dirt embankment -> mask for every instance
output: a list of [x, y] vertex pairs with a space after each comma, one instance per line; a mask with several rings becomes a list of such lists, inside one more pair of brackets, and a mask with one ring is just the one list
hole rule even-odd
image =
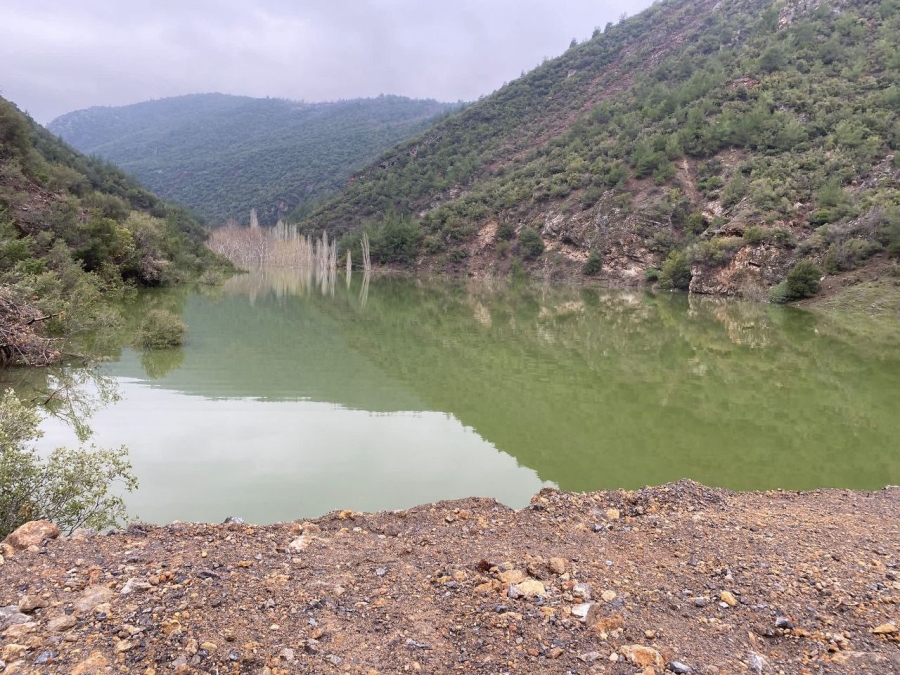
[[514, 511], [487, 499], [444, 502], [388, 514], [333, 513], [311, 523], [264, 526], [175, 524], [162, 527], [133, 526], [121, 533], [48, 540], [8, 557], [0, 568], [0, 640], [6, 673], [302, 673], [657, 673], [900, 673], [900, 487], [874, 493], [846, 492], [736, 494], [684, 482], [632, 493], [605, 492], [583, 495], [543, 490], [526, 510]]

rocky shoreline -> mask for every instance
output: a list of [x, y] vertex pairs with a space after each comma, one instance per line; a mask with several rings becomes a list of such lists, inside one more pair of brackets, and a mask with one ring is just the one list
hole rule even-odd
[[0, 569], [0, 671], [11, 673], [255, 673], [589, 673], [661, 675], [665, 673], [900, 673], [900, 487], [871, 493], [831, 490], [802, 493], [733, 493], [684, 482], [632, 492], [566, 493], [545, 489], [519, 512], [483, 498], [437, 503], [404, 511], [373, 514], [335, 512], [311, 522], [256, 526], [240, 523], [133, 526], [119, 533], [55, 538], [38, 526], [7, 540]]

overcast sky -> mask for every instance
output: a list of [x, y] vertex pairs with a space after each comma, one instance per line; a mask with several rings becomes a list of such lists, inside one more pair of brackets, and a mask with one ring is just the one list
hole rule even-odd
[[647, 0], [277, 0], [0, 0], [0, 93], [44, 123], [65, 112], [97, 105], [119, 105], [187, 93], [215, 92], [319, 101], [393, 94], [450, 101], [476, 99], [537, 65], [543, 57], [555, 57], [564, 51], [572, 38], [588, 39], [594, 27], [617, 21], [623, 12], [633, 15], [651, 3]]

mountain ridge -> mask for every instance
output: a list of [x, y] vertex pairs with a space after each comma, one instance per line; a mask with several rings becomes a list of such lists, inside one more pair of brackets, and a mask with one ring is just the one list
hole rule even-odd
[[47, 128], [83, 151], [101, 156], [134, 174], [162, 196], [187, 205], [217, 225], [229, 219], [246, 222], [251, 208], [256, 208], [263, 224], [270, 224], [342, 185], [350, 174], [396, 142], [424, 128], [432, 120], [459, 105], [393, 96], [314, 103], [274, 98], [265, 99], [214, 93], [165, 98], [124, 106], [90, 108], [62, 115], [49, 123]]
[[900, 253], [900, 122], [900, 44], [900, 11], [897, 0], [850, 0], [839, 4], [758, 0], [668, 0], [605, 30], [391, 150], [354, 176], [342, 192], [318, 206], [301, 224], [306, 229], [351, 234], [344, 243], [352, 247], [361, 222], [375, 234], [396, 216], [418, 221], [413, 267], [499, 276], [523, 268], [553, 276], [585, 268], [589, 275], [627, 284], [659, 279], [668, 287], [762, 299], [802, 261], [829, 274], [852, 273], [875, 257]]

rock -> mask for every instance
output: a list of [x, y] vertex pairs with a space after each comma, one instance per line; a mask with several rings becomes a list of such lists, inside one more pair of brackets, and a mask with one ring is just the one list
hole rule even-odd
[[152, 588], [152, 585], [146, 580], [139, 578], [129, 578], [128, 580], [120, 592], [120, 595], [128, 595], [133, 593], [146, 591]]
[[20, 611], [24, 613], [30, 613], [38, 609], [46, 607], [48, 603], [45, 599], [35, 596], [26, 595], [19, 599], [18, 606]]
[[692, 599], [692, 603], [695, 607], [702, 608], [708, 606], [711, 600], [707, 597], [700, 597], [696, 597]]
[[7, 536], [4, 542], [16, 550], [25, 550], [32, 546], [39, 546], [45, 539], [54, 539], [60, 536], [60, 532], [59, 527], [50, 521], [42, 520], [28, 522], [24, 524]]
[[667, 666], [668, 670], [679, 675], [686, 675], [694, 672], [691, 667], [679, 661], [671, 661]]
[[591, 651], [579, 655], [577, 658], [582, 661], [587, 663], [591, 663], [598, 660], [604, 658], [603, 653], [596, 651]]
[[109, 588], [104, 586], [90, 586], [84, 590], [81, 597], [73, 603], [75, 612], [83, 614], [90, 613], [98, 606], [109, 601], [115, 596], [115, 592]]
[[498, 575], [498, 579], [503, 583], [508, 584], [517, 584], [526, 580], [527, 576], [524, 571], [518, 569], [515, 569], [502, 572]]
[[7, 662], [13, 662], [22, 658], [24, 654], [28, 651], [28, 647], [24, 645], [12, 643], [3, 647], [0, 653], [0, 659]]
[[730, 607], [733, 608], [737, 606], [738, 602], [734, 595], [728, 591], [722, 591], [720, 595], [720, 600]]
[[617, 595], [614, 591], [610, 590], [604, 590], [601, 595], [601, 599], [605, 602], [610, 603], [616, 599]]
[[609, 633], [624, 628], [624, 618], [620, 615], [616, 615], [601, 617], [599, 617], [591, 624], [591, 618], [589, 613], [588, 622], [594, 630], [604, 633]]
[[751, 651], [748, 656], [748, 665], [750, 670], [760, 675], [769, 668], [768, 661], [761, 655]]
[[582, 582], [575, 585], [572, 590], [572, 594], [576, 597], [581, 598], [585, 600], [590, 600], [592, 592], [592, 587], [590, 583], [586, 582]]
[[614, 508], [610, 508], [606, 510], [606, 516], [607, 520], [611, 521], [615, 521], [620, 519], [621, 515], [619, 509]]
[[103, 673], [112, 672], [108, 661], [100, 652], [94, 652], [86, 659], [82, 661], [72, 670], [70, 675], [100, 675]]
[[223, 522], [223, 524], [236, 524], [238, 525], [245, 524], [245, 520], [241, 517], [237, 517], [229, 516]]
[[510, 586], [509, 593], [509, 597], [513, 598], [524, 597], [528, 598], [535, 597], [544, 597], [547, 593], [543, 583], [533, 579], [527, 579], [521, 583]]
[[217, 648], [217, 644], [213, 642], [209, 641], [205, 641], [199, 644], [200, 649], [209, 652], [214, 652]]
[[589, 614], [590, 610], [594, 603], [587, 602], [576, 605], [572, 607], [572, 615], [584, 622], [586, 621]]
[[289, 648], [283, 648], [279, 654], [280, 658], [290, 663], [295, 663], [296, 659], [294, 650]]
[[47, 630], [54, 633], [64, 632], [73, 628], [77, 625], [77, 618], [73, 615], [62, 615], [48, 621]]
[[776, 619], [775, 626], [776, 624], [776, 628], [783, 629], [794, 629], [794, 624], [786, 617], [779, 615]]
[[305, 532], [289, 543], [288, 548], [293, 552], [301, 552], [307, 549], [315, 538], [313, 534]]
[[568, 563], [565, 559], [558, 557], [552, 557], [549, 561], [549, 565], [550, 569], [553, 573], [557, 575], [561, 575], [565, 574], [568, 570]]
[[50, 651], [44, 651], [38, 656], [34, 662], [35, 665], [45, 665], [53, 662], [57, 655], [57, 653]]
[[6, 664], [4, 661], [0, 660], [0, 672], [3, 672], [6, 668]]
[[35, 622], [31, 622], [25, 623], [14, 624], [8, 627], [3, 633], [4, 637], [8, 640], [15, 641], [19, 640], [23, 637], [33, 632], [37, 628], [38, 624]]
[[85, 541], [91, 538], [96, 535], [96, 530], [89, 528], [76, 528], [68, 537], [69, 540], [76, 541]]
[[565, 650], [559, 647], [552, 648], [547, 654], [547, 658], [556, 660], [558, 658], [563, 654]]
[[338, 667], [343, 663], [343, 659], [336, 655], [328, 655], [326, 658], [333, 666]]
[[896, 625], [892, 623], [886, 623], [876, 627], [871, 630], [872, 633], [878, 635], [889, 635], [898, 633], [900, 631]]
[[650, 666], [664, 668], [664, 661], [660, 653], [655, 649], [641, 645], [628, 645], [623, 647], [619, 650], [629, 662], [643, 668]]
[[0, 555], [0, 566], [2, 566], [5, 564], [5, 560], [3, 555]]
[[131, 650], [135, 647], [135, 643], [134, 643], [129, 640], [122, 640], [115, 644], [115, 651], [118, 653], [125, 653]]
[[16, 604], [4, 607], [0, 607], [0, 631], [1, 631], [12, 625], [27, 623], [31, 621], [30, 617], [21, 612]]

